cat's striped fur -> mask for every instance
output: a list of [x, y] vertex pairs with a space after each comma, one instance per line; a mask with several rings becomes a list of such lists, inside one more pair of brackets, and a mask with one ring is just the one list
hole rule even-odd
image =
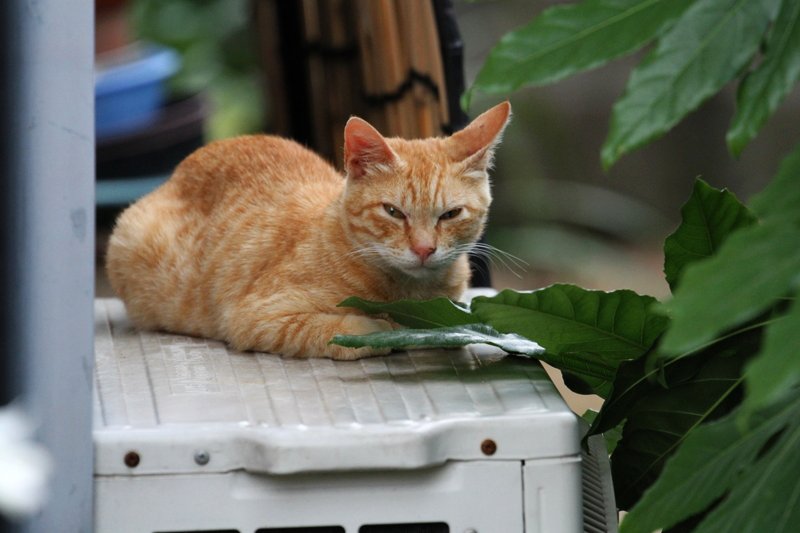
[[383, 353], [379, 350], [345, 348], [327, 344], [334, 334], [360, 334], [393, 328], [389, 322], [335, 306], [351, 295], [384, 302], [404, 298], [459, 297], [468, 284], [469, 272], [465, 251], [482, 233], [491, 199], [488, 176], [493, 150], [510, 115], [509, 103], [501, 103], [476, 119], [468, 127], [451, 137], [417, 140], [385, 139], [365, 121], [353, 117], [345, 127], [345, 178], [318, 156], [294, 142], [269, 135], [247, 136], [215, 142], [195, 152], [180, 164], [168, 182], [124, 211], [119, 217], [109, 243], [106, 268], [112, 285], [124, 302], [136, 326], [225, 340], [237, 349], [273, 352], [291, 356], [351, 359]]

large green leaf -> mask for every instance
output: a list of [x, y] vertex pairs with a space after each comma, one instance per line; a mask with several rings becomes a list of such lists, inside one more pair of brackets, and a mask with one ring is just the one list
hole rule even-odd
[[686, 115], [719, 90], [745, 67], [757, 51], [763, 35], [770, 21], [772, 11], [779, 0], [699, 0], [686, 10], [632, 74], [623, 97], [614, 105], [609, 136], [603, 146], [601, 155], [604, 167], [608, 168], [622, 155], [649, 142], [667, 131]]
[[698, 260], [712, 256], [729, 234], [737, 229], [754, 224], [757, 219], [734, 195], [726, 190], [716, 190], [702, 180], [697, 179], [692, 194], [681, 210], [682, 220], [677, 230], [666, 239], [664, 245], [664, 268], [666, 279], [673, 291], [685, 267]]
[[476, 322], [475, 318], [466, 310], [446, 298], [438, 298], [430, 300], [401, 300], [393, 302], [376, 302], [364, 300], [356, 297], [351, 297], [338, 304], [339, 307], [353, 307], [370, 314], [385, 314], [390, 316], [393, 320], [402, 325], [413, 328], [431, 328], [471, 324]]
[[[605, 418], [597, 427], [614, 423], [615, 418], [624, 417], [623, 436], [612, 456], [612, 474], [618, 506], [626, 510], [638, 501], [644, 490], [658, 478], [666, 461], [700, 425], [727, 413], [738, 403], [741, 396], [742, 367], [751, 356], [759, 339], [759, 331], [750, 331], [696, 355], [666, 362], [663, 369], [640, 373], [638, 377], [633, 373], [626, 375], [620, 370], [621, 379], [615, 382], [614, 392], [603, 409]], [[654, 379], [658, 371], [663, 373], [659, 382]]]
[[749, 74], [740, 85], [737, 98], [737, 111], [727, 137], [729, 148], [737, 156], [753, 138], [800, 78], [800, 3], [795, 0], [783, 0], [780, 10], [767, 42], [764, 60], [755, 71]]
[[[609, 368], [611, 379], [622, 361], [638, 358], [647, 352], [667, 326], [668, 320], [649, 309], [656, 300], [625, 290], [611, 292], [593, 291], [570, 285], [554, 285], [547, 288], [527, 293], [506, 290], [493, 297], [477, 297], [472, 302], [472, 313], [481, 321], [502, 332], [520, 334], [541, 344], [546, 350], [552, 364], [558, 368], [571, 371], [576, 360]], [[610, 380], [586, 379], [589, 373], [585, 371], [578, 374], [579, 378], [586, 380], [596, 393], [604, 397], [610, 392]]]
[[[620, 528], [621, 533], [649, 533], [659, 528], [666, 528], [702, 511], [733, 489], [727, 499], [709, 515], [696, 531], [720, 531], [755, 532], [796, 531], [797, 517], [791, 522], [785, 521], [800, 508], [796, 499], [800, 489], [797, 473], [799, 468], [800, 446], [796, 442], [790, 450], [786, 446], [797, 440], [800, 426], [800, 399], [795, 399], [760, 415], [749, 429], [742, 428], [738, 421], [738, 412], [733, 412], [724, 418], [698, 428], [691, 433], [677, 452], [666, 464], [660, 477], [626, 516]], [[764, 449], [765, 445], [779, 432], [789, 428], [774, 446]], [[783, 529], [777, 523], [784, 519]], [[721, 517], [727, 524], [719, 523]]]
[[544, 355], [545, 350], [535, 342], [515, 334], [501, 334], [485, 324], [471, 324], [459, 326], [430, 329], [406, 329], [378, 332], [365, 335], [338, 335], [333, 337], [331, 343], [354, 348], [364, 347], [391, 348], [401, 349], [406, 348], [435, 347], [459, 347], [471, 344], [486, 344], [498, 347], [510, 353], [525, 355], [540, 358]]
[[[737, 482], [725, 499], [702, 521], [695, 533], [711, 533], [721, 531], [735, 531], [745, 533], [792, 533], [797, 531], [800, 518], [800, 442], [800, 402], [795, 395], [792, 403], [777, 414], [775, 423], [759, 429], [777, 439], [774, 443], [765, 445], [759, 458], [737, 478]], [[785, 423], [783, 427], [777, 427], [781, 422]]]
[[550, 83], [580, 71], [599, 66], [610, 60], [637, 49], [654, 38], [688, 7], [692, 0], [586, 0], [577, 4], [557, 6], [548, 9], [526, 26], [506, 34], [490, 53], [473, 86], [465, 96], [465, 107], [468, 107], [471, 93], [476, 90], [488, 93], [509, 93], [523, 86]]
[[665, 303], [664, 307], [672, 318], [672, 325], [664, 336], [659, 351], [666, 356], [674, 356], [697, 349], [721, 333], [763, 313], [772, 307], [779, 298], [787, 295], [800, 277], [800, 226], [768, 221], [762, 224], [742, 229], [731, 235], [712, 258], [694, 264], [686, 270], [672, 300]]
[[800, 383], [800, 301], [795, 300], [787, 313], [766, 328], [764, 344], [760, 354], [749, 365], [746, 370], [746, 381], [747, 395], [745, 403], [748, 412], [764, 407], [790, 394], [797, 394], [797, 388]]
[[753, 210], [764, 220], [781, 220], [800, 225], [800, 145], [797, 145], [791, 155], [784, 159], [777, 174], [770, 184], [760, 193], [754, 197], [750, 203]]

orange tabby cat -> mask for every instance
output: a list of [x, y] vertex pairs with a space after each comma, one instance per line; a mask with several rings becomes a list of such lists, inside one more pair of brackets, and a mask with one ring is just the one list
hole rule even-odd
[[354, 359], [388, 352], [366, 348], [353, 349], [327, 344], [334, 334], [362, 334], [391, 329], [393, 324], [335, 305], [350, 295], [378, 301], [445, 296], [457, 300], [468, 285], [469, 271], [466, 253], [482, 233], [491, 199], [488, 175], [494, 149], [511, 113], [507, 101], [478, 116], [468, 127], [450, 137], [415, 140], [385, 138], [363, 119], [351, 118], [345, 128], [345, 178], [314, 153], [291, 141], [266, 135], [246, 136], [212, 143], [184, 159], [168, 182], [124, 211], [118, 219], [108, 248], [107, 269], [111, 284], [123, 300], [136, 326], [224, 340], [237, 349], [279, 353], [291, 356]]

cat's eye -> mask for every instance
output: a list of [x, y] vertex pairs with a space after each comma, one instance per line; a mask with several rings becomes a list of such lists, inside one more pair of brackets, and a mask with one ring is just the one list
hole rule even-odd
[[448, 220], [452, 219], [456, 217], [462, 212], [462, 208], [454, 208], [442, 214], [439, 218], [441, 220]]
[[402, 220], [406, 218], [406, 215], [396, 207], [390, 204], [383, 204], [383, 208], [388, 214], [394, 218]]

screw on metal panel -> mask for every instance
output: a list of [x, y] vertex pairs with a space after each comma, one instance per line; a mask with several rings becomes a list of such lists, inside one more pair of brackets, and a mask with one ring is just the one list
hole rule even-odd
[[481, 450], [485, 455], [490, 456], [496, 452], [497, 448], [497, 444], [491, 439], [485, 439], [481, 444]]
[[478, 533], [476, 529], [469, 528], [464, 531], [464, 533]]
[[124, 459], [124, 464], [130, 468], [134, 468], [139, 465], [140, 461], [140, 457], [138, 453], [134, 451], [130, 451], [125, 454]]
[[210, 455], [207, 451], [203, 450], [199, 450], [194, 452], [194, 461], [199, 465], [207, 465], [210, 460]]

